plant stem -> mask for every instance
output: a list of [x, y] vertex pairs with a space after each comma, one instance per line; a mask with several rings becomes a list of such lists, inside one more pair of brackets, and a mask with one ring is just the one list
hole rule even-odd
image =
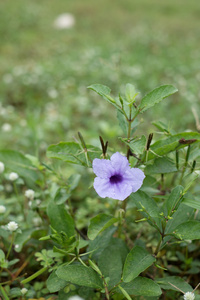
[[107, 284], [103, 275], [101, 276], [104, 284], [106, 299], [109, 300], [110, 299], [109, 292]]
[[9, 300], [9, 299], [4, 289], [1, 285], [0, 283], [0, 290], [4, 298], [4, 300]]
[[[128, 129], [127, 138], [127, 142], [130, 142], [131, 130], [132, 119], [131, 118], [131, 106], [129, 106], [129, 110], [130, 108], [129, 113], [129, 118], [127, 119], [128, 123]], [[127, 146], [127, 158], [129, 161], [130, 148], [131, 147]]]
[[14, 236], [15, 234], [16, 233], [12, 232], [11, 241], [9, 249], [6, 256], [6, 258], [7, 260], [10, 254], [10, 252], [12, 248], [14, 240]]
[[48, 270], [48, 267], [44, 267], [32, 275], [20, 282], [23, 284], [27, 283], [34, 279], [43, 273], [47, 270]]
[[182, 182], [183, 177], [185, 173], [188, 163], [189, 156], [190, 152], [190, 146], [189, 144], [186, 155], [185, 163], [183, 167], [183, 169], [181, 175], [180, 181], [179, 184], [183, 183]]

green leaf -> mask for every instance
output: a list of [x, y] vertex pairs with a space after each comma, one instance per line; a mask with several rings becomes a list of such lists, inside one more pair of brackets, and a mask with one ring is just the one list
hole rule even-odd
[[12, 171], [17, 173], [18, 174], [26, 180], [31, 182], [34, 183], [41, 179], [43, 177], [42, 176], [38, 171], [32, 164], [30, 160], [27, 158], [21, 153], [17, 151], [11, 150], [0, 150], [0, 161], [2, 161], [6, 166], [8, 168]]
[[146, 95], [141, 101], [140, 106], [139, 104], [139, 109], [142, 112], [146, 111], [148, 109], [158, 103], [165, 98], [173, 94], [178, 91], [174, 86], [170, 85], [164, 85], [155, 89]]
[[[193, 143], [191, 144], [195, 143], [200, 142], [200, 133], [194, 132], [184, 132], [182, 133], [176, 134], [165, 139], [161, 140], [158, 141], [151, 145], [150, 148], [154, 153], [150, 152], [148, 154], [148, 160], [150, 160], [158, 155], [161, 156], [165, 155], [171, 152], [182, 148], [188, 146], [188, 144]], [[183, 141], [185, 140], [186, 142]]]
[[195, 209], [200, 210], [200, 203], [199, 199], [190, 194], [185, 197], [184, 198], [182, 202], [183, 204]]
[[142, 272], [145, 270], [155, 262], [157, 260], [143, 248], [139, 246], [134, 246], [127, 256], [124, 266], [123, 273], [123, 281], [125, 282], [129, 282], [135, 278]]
[[117, 118], [119, 122], [119, 124], [125, 136], [127, 135], [128, 129], [128, 123], [124, 115], [118, 111], [117, 112]]
[[83, 286], [94, 288], [103, 288], [103, 285], [102, 281], [99, 276], [93, 269], [89, 267], [85, 267], [82, 265], [70, 265], [66, 266], [62, 266], [57, 269], [56, 273], [58, 277], [71, 283]]
[[113, 99], [110, 95], [111, 89], [109, 87], [99, 84], [94, 84], [90, 86], [88, 86], [88, 89], [90, 89], [94, 91], [101, 96], [108, 102], [113, 105], [113, 106], [117, 108], [117, 110], [121, 112], [122, 114], [122, 111], [120, 107], [116, 102], [115, 99]]
[[152, 124], [158, 128], [161, 132], [164, 132], [171, 135], [171, 133], [169, 129], [169, 125], [166, 124], [161, 121], [155, 121], [157, 122], [152, 122]]
[[80, 174], [74, 174], [69, 177], [67, 182], [69, 189], [70, 193], [72, 191], [77, 187], [80, 180], [81, 176]]
[[23, 246], [27, 241], [31, 239], [31, 236], [32, 234], [35, 230], [35, 228], [30, 228], [32, 229], [24, 229], [21, 233], [17, 233], [16, 237], [15, 238], [15, 244], [19, 245], [17, 246], [19, 247], [15, 249], [16, 252], [20, 252], [21, 251]]
[[[161, 227], [161, 218], [159, 209], [155, 201], [145, 193], [144, 192], [140, 190], [135, 193], [132, 193], [129, 197], [129, 201], [134, 203], [138, 209], [142, 209], [145, 208], [145, 211], [141, 211], [141, 213], [145, 218], [149, 218], [149, 216], [153, 219], [159, 228]], [[155, 225], [151, 222], [149, 223], [153, 226]]]
[[136, 278], [128, 283], [122, 283], [121, 286], [122, 287], [127, 291], [129, 295], [142, 296], [150, 296], [148, 297], [158, 296], [162, 294], [162, 292], [158, 284], [152, 280], [144, 277], [140, 277], [140, 276]]
[[162, 157], [160, 158], [156, 158], [153, 163], [152, 165], [147, 165], [146, 169], [145, 167], [145, 172], [148, 174], [163, 174], [167, 173], [176, 172], [177, 170], [175, 163], [173, 161], [166, 157]]
[[63, 203], [62, 205], [57, 205], [53, 202], [55, 201], [50, 201], [47, 208], [47, 214], [50, 220], [50, 223], [53, 228], [58, 232], [60, 232], [62, 231], [66, 233], [69, 238], [75, 234], [74, 224], [74, 221], [72, 217], [68, 214]]
[[173, 215], [172, 219], [168, 220], [167, 225], [165, 231], [166, 234], [173, 233], [173, 232], [180, 224], [185, 222], [193, 218], [194, 213], [194, 209], [193, 209], [189, 207], [186, 209], [185, 205], [181, 203], [177, 210]]
[[67, 285], [67, 281], [62, 279], [57, 276], [55, 271], [53, 271], [50, 275], [47, 280], [47, 289], [48, 289], [50, 293], [54, 293], [62, 289]]
[[117, 219], [112, 217], [112, 216], [103, 213], [101, 214], [100, 214], [91, 219], [90, 222], [88, 230], [88, 237], [90, 240], [94, 240], [97, 236], [100, 233], [112, 225], [116, 222], [117, 222]]
[[109, 277], [110, 279], [108, 283], [108, 286], [109, 290], [115, 286], [118, 282], [120, 282], [122, 271], [123, 266], [127, 255], [128, 254], [128, 250], [126, 245], [123, 241], [119, 239], [115, 239], [115, 242], [110, 243], [102, 252], [100, 256], [98, 261], [98, 265], [101, 271], [104, 276], [104, 278]]
[[89, 243], [89, 247], [87, 251], [89, 252], [92, 251], [91, 256], [93, 260], [98, 261], [99, 258], [102, 252], [110, 243], [115, 243], [113, 242], [117, 239], [115, 238], [113, 238], [113, 234], [114, 234], [117, 228], [117, 227], [112, 226], [110, 227], [109, 227], [104, 231], [99, 234], [94, 240], [90, 240]]
[[181, 199], [183, 191], [183, 187], [180, 185], [179, 185], [173, 189], [170, 195], [166, 201], [164, 205], [166, 207], [167, 211], [167, 216], [170, 216], [172, 212], [172, 210], [179, 208], [178, 207], [178, 205]]
[[68, 198], [72, 195], [69, 193], [68, 194], [65, 188], [58, 188], [57, 192], [56, 190], [56, 196], [55, 194], [54, 200], [55, 204], [59, 205], [65, 203], [67, 199], [70, 199]]
[[0, 249], [0, 263], [2, 259], [3, 261], [5, 259], [5, 255], [3, 251], [3, 250]]
[[119, 289], [125, 297], [126, 299], [131, 300], [131, 298], [127, 292], [128, 291], [124, 290], [120, 285], [118, 287]]
[[187, 240], [193, 240], [200, 239], [200, 222], [195, 220], [191, 221], [188, 221], [179, 225], [180, 226], [176, 227], [174, 231], [177, 238]]
[[87, 147], [87, 153], [83, 150], [79, 144], [74, 142], [61, 142], [57, 144], [49, 146], [47, 150], [47, 157], [52, 158], [56, 158], [62, 160], [66, 162], [77, 164], [85, 166], [91, 166], [91, 161], [95, 158], [101, 155], [101, 150], [98, 148], [91, 145], [86, 145]]
[[166, 276], [168, 277], [161, 278], [157, 278], [156, 281], [162, 289], [167, 290], [172, 290], [177, 291], [177, 289], [170, 284], [172, 284], [181, 290], [185, 293], [189, 291], [190, 292], [194, 291], [193, 290], [193, 288], [186, 282], [180, 277], [176, 276]]
[[147, 142], [146, 138], [143, 134], [140, 138], [137, 138], [128, 142], [127, 139], [125, 139], [119, 138], [127, 145], [128, 145], [134, 154], [142, 154], [144, 151], [146, 146], [146, 142]]
[[135, 100], [135, 97], [139, 94], [137, 93], [136, 92], [134, 85], [133, 85], [129, 83], [127, 84], [126, 85], [125, 93], [126, 99], [130, 106]]

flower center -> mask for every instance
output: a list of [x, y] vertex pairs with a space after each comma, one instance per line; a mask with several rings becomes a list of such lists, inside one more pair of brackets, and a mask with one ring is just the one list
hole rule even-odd
[[116, 175], [112, 175], [110, 178], [110, 183], [112, 184], [116, 184], [122, 182], [123, 178], [120, 174], [114, 174]]

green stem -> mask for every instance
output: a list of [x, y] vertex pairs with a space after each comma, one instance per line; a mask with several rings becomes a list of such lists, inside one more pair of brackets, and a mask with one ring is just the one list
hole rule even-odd
[[2, 295], [4, 298], [4, 300], [9, 300], [9, 299], [3, 287], [0, 285], [0, 290], [2, 294]]
[[[130, 108], [129, 113], [129, 118], [127, 119], [128, 123], [128, 129], [127, 138], [127, 142], [130, 142], [131, 130], [132, 119], [131, 118], [131, 106], [129, 106], [129, 110]], [[129, 160], [130, 147], [128, 145], [127, 148], [127, 159]]]
[[31, 281], [43, 273], [47, 270], [48, 270], [48, 267], [45, 267], [41, 269], [32, 275], [25, 279], [21, 281], [21, 284], [25, 284]]
[[6, 260], [7, 260], [9, 256], [14, 242], [14, 238], [15, 234], [13, 231], [12, 234], [10, 246], [6, 256]]
[[19, 204], [20, 204], [21, 210], [22, 215], [24, 215], [24, 220], [25, 218], [25, 214], [22, 201], [20, 200], [18, 191], [17, 186], [15, 182], [13, 182], [13, 185], [16, 196], [17, 199]]
[[189, 156], [190, 152], [190, 146], [189, 144], [186, 155], [185, 163], [183, 167], [183, 169], [181, 175], [180, 181], [179, 184], [183, 183], [182, 182], [182, 180], [184, 176], [188, 163]]
[[105, 291], [106, 299], [109, 300], [110, 299], [108, 287], [106, 282], [103, 276], [102, 277], [104, 284]]

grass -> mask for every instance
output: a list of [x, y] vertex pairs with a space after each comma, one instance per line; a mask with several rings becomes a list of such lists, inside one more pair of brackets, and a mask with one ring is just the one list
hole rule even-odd
[[[199, 112], [198, 98], [199, 94], [199, 75], [198, 62], [200, 57], [199, 50], [199, 23], [198, 16], [199, 8], [196, 1], [173, 1], [163, 2], [155, 0], [150, 2], [146, 0], [126, 1], [117, 0], [114, 4], [110, 1], [103, 0], [98, 2], [89, 0], [59, 1], [28, 1], [20, 0], [10, 5], [9, 0], [1, 3], [0, 23], [1, 43], [0, 72], [3, 79], [0, 85], [0, 95], [4, 106], [12, 105], [14, 112], [9, 116], [3, 116], [1, 123], [11, 122], [13, 127], [9, 137], [3, 133], [3, 144], [7, 147], [11, 146], [26, 151], [32, 149], [45, 148], [45, 144], [54, 143], [60, 140], [72, 139], [75, 133], [80, 129], [89, 142], [97, 140], [97, 136], [101, 134], [107, 138], [112, 139], [119, 130], [117, 125], [114, 110], [107, 104], [103, 103], [100, 98], [87, 90], [87, 86], [93, 83], [99, 83], [110, 86], [116, 97], [119, 90], [123, 93], [124, 86], [128, 82], [133, 83], [142, 95], [161, 84], [173, 84], [179, 89], [179, 93], [145, 116], [142, 130], [146, 135], [155, 128], [149, 123], [154, 119], [161, 119], [177, 130], [190, 129], [195, 130], [195, 120], [191, 110], [192, 105]], [[67, 30], [57, 30], [52, 26], [56, 16], [64, 12], [69, 12], [75, 15], [76, 21], [75, 27]], [[22, 119], [27, 122], [27, 126], [23, 133], [24, 137], [20, 138], [21, 130], [18, 121]]]

